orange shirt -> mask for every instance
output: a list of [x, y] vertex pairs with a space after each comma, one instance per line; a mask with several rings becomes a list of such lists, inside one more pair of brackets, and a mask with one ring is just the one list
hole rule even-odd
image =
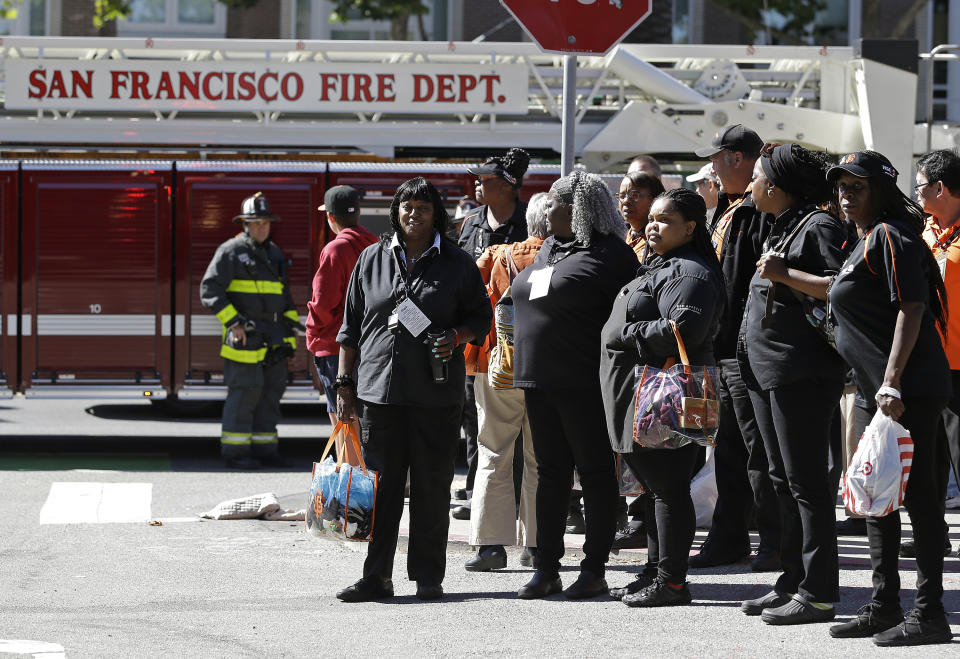
[[946, 287], [949, 308], [951, 312], [948, 317], [946, 335], [941, 334], [945, 350], [951, 370], [960, 370], [960, 220], [942, 231], [935, 220], [931, 216], [928, 220], [923, 237], [930, 247], [937, 262]]
[[720, 258], [728, 229], [732, 220], [734, 210], [742, 203], [745, 198], [745, 194], [732, 203], [724, 212], [714, 227], [711, 238], [717, 254], [718, 258]]
[[643, 260], [643, 256], [646, 244], [645, 235], [643, 232], [635, 232], [632, 228], [628, 228], [625, 238], [627, 245], [631, 247], [637, 256], [638, 259], [642, 264]]
[[[496, 304], [510, 285], [510, 274], [507, 259], [507, 252], [509, 251], [519, 272], [532, 264], [545, 239], [530, 235], [526, 240], [517, 243], [501, 244], [488, 247], [476, 262], [486, 286], [492, 306]], [[470, 343], [465, 346], [464, 355], [467, 376], [487, 373], [489, 355], [497, 341], [495, 324], [493, 324], [485, 341], [481, 347]]]

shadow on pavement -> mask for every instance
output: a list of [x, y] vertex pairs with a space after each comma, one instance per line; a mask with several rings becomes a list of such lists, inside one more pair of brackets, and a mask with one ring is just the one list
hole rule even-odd
[[[126, 403], [106, 403], [93, 405], [85, 409], [88, 414], [103, 419], [127, 421], [148, 421], [202, 423], [219, 423], [222, 415], [223, 401], [186, 401], [171, 399], [145, 404], [141, 401]], [[329, 423], [325, 405], [318, 403], [281, 404], [282, 417], [286, 420], [297, 420], [304, 423], [314, 419], [317, 423]]]

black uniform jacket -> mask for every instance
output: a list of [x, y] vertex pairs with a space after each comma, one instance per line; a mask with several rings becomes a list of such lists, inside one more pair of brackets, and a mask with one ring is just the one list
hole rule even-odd
[[[591, 237], [589, 246], [570, 240], [563, 242], [552, 236], [545, 240], [533, 264], [522, 271], [513, 282], [512, 289], [515, 311], [515, 387], [520, 388], [563, 389], [597, 389], [599, 385], [599, 347], [601, 329], [609, 314], [616, 294], [637, 272], [637, 256], [620, 236], [595, 233]], [[553, 262], [548, 294], [530, 301], [531, 275], [547, 266]]]
[[[300, 320], [291, 296], [286, 274], [287, 262], [281, 250], [269, 238], [260, 245], [245, 232], [219, 245], [200, 283], [201, 303], [214, 313], [224, 326], [224, 342], [221, 348], [221, 357], [243, 363], [257, 363], [263, 360], [269, 346], [287, 345], [291, 351], [296, 348], [296, 339], [293, 327]], [[237, 323], [247, 323], [248, 328], [246, 345], [232, 345], [228, 343], [226, 329]]]
[[[351, 276], [346, 297], [343, 324], [337, 337], [341, 345], [358, 349], [357, 397], [364, 401], [376, 404], [395, 404], [435, 407], [454, 405], [462, 403], [465, 374], [463, 347], [458, 347], [448, 363], [448, 382], [441, 384], [434, 383], [429, 358], [429, 348], [424, 342], [427, 333], [465, 325], [471, 328], [478, 338], [474, 342], [482, 343], [488, 334], [492, 319], [492, 308], [478, 269], [470, 256], [446, 238], [440, 240], [439, 248], [431, 248], [408, 268], [404, 263], [401, 247], [391, 248], [389, 240], [382, 239], [362, 252]], [[416, 338], [402, 324], [391, 332], [387, 320], [405, 297], [409, 297], [430, 320], [430, 326]]]
[[[727, 298], [725, 311], [717, 337], [715, 355], [717, 359], [732, 359], [736, 357], [737, 340], [744, 314], [750, 281], [756, 270], [756, 263], [762, 253], [762, 246], [773, 220], [772, 216], [757, 211], [749, 191], [745, 199], [734, 211], [723, 245], [720, 260], [725, 280]], [[714, 216], [715, 220], [720, 217], [729, 205], [729, 199], [721, 193]]]
[[[770, 314], [766, 313], [771, 281], [761, 278], [755, 271], [751, 282], [745, 322], [747, 352], [751, 369], [760, 387], [765, 390], [809, 379], [843, 380], [845, 365], [837, 353], [806, 319], [801, 299], [786, 284], [775, 284]], [[831, 276], [838, 273], [849, 249], [847, 228], [839, 219], [814, 207], [788, 209], [776, 219], [765, 243], [768, 249], [776, 249], [789, 237], [784, 251], [787, 267], [818, 276]], [[790, 235], [802, 220], [803, 226]]]
[[465, 219], [457, 241], [459, 246], [475, 259], [479, 258], [489, 246], [494, 245], [526, 241], [528, 234], [525, 216], [527, 204], [518, 199], [513, 213], [509, 219], [495, 230], [491, 229], [487, 220], [488, 206], [482, 205]]
[[693, 245], [689, 243], [660, 256], [655, 255], [651, 263], [640, 267], [640, 275], [620, 290], [602, 332], [600, 356], [600, 373], [608, 433], [612, 447], [619, 452], [630, 452], [633, 446], [633, 400], [636, 383], [633, 371], [638, 364], [661, 368], [670, 357], [680, 363], [677, 342], [669, 321], [676, 321], [692, 365], [711, 365], [715, 364], [713, 346], [725, 304], [724, 285], [721, 274], [709, 266]]

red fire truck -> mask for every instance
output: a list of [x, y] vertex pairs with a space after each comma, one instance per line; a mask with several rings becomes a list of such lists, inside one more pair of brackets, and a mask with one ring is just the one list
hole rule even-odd
[[[425, 175], [443, 192], [451, 214], [462, 195], [473, 195], [473, 177], [466, 172], [467, 164], [428, 164], [171, 161], [48, 161], [0, 162], [0, 250], [3, 278], [0, 297], [6, 327], [0, 357], [6, 393], [20, 391], [29, 396], [215, 399], [225, 396], [219, 352], [221, 328], [217, 318], [201, 306], [197, 286], [217, 246], [238, 231], [231, 221], [244, 197], [262, 190], [280, 219], [271, 236], [293, 262], [288, 274], [293, 296], [303, 317], [319, 254], [328, 237], [325, 215], [316, 210], [328, 186], [350, 184], [364, 191], [362, 224], [379, 234], [388, 228], [388, 207], [397, 185], [414, 176]], [[317, 400], [309, 357], [302, 342], [291, 364], [287, 399]], [[523, 197], [546, 190], [558, 174], [558, 167], [534, 165], [524, 180]]]

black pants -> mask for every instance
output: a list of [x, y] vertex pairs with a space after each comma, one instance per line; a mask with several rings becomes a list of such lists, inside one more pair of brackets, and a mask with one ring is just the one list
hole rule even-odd
[[[905, 411], [899, 421], [910, 433], [914, 443], [914, 452], [904, 502], [911, 521], [915, 546], [917, 571], [915, 607], [927, 618], [944, 615], [942, 600], [943, 593], [944, 503], [948, 477], [948, 448], [944, 436], [938, 428], [947, 399], [915, 398], [904, 398]], [[898, 571], [901, 524], [899, 512], [880, 517], [867, 517], [867, 528], [870, 547], [874, 601], [884, 606], [899, 606], [900, 579]], [[858, 407], [856, 413], [865, 423], [873, 416], [873, 412]]]
[[770, 464], [770, 475], [779, 500], [782, 520], [781, 559], [784, 572], [777, 581], [776, 589], [782, 592], [799, 594], [809, 601], [828, 603], [839, 601], [839, 572], [835, 509], [837, 495], [829, 476], [828, 465], [831, 426], [835, 409], [842, 391], [842, 381], [810, 379], [764, 391], [749, 391]]
[[683, 584], [686, 580], [688, 558], [695, 534], [696, 516], [690, 490], [690, 481], [696, 470], [699, 448], [695, 443], [673, 450], [637, 450], [624, 456], [629, 466], [652, 492], [654, 525], [647, 521], [649, 562], [658, 564], [658, 575], [670, 584]]
[[607, 437], [602, 399], [598, 388], [566, 390], [528, 389], [524, 392], [533, 438], [539, 477], [536, 499], [537, 516], [538, 568], [548, 573], [558, 573], [564, 551], [563, 538], [569, 507], [573, 470], [577, 469], [583, 493], [586, 528], [582, 569], [603, 577], [616, 529], [616, 510], [618, 494], [614, 456]]
[[408, 551], [407, 572], [410, 580], [432, 584], [442, 582], [444, 576], [449, 522], [450, 487], [453, 479], [461, 414], [460, 405], [441, 407], [419, 407], [403, 405], [376, 405], [358, 400], [364, 459], [368, 466], [381, 474], [376, 497], [376, 513], [372, 540], [369, 544], [363, 574], [391, 578], [404, 502], [404, 493], [408, 469], [410, 473], [410, 531]]
[[953, 388], [953, 397], [948, 402], [942, 413], [943, 423], [938, 431], [942, 438], [949, 448], [949, 460], [958, 483], [960, 485], [960, 370], [951, 371]]
[[721, 360], [720, 421], [716, 439], [717, 443], [714, 454], [718, 497], [708, 538], [711, 549], [724, 554], [750, 550], [748, 525], [755, 505], [756, 509], [761, 549], [779, 549], [781, 528], [779, 505], [769, 474], [769, 466], [766, 453], [753, 411], [753, 405], [736, 359]]
[[[467, 472], [465, 489], [469, 491], [473, 490], [478, 463], [478, 415], [474, 388], [475, 376], [467, 376], [465, 383], [465, 393], [462, 411], [461, 424], [466, 442], [466, 454]], [[482, 373], [480, 377], [487, 377]]]
[[279, 449], [277, 430], [277, 425], [281, 418], [280, 401], [284, 393], [288, 378], [287, 362], [283, 352], [271, 349], [263, 362], [252, 364], [238, 363], [224, 358], [224, 383], [228, 389], [222, 412], [221, 455], [226, 458], [247, 457], [264, 457], [277, 454]]

